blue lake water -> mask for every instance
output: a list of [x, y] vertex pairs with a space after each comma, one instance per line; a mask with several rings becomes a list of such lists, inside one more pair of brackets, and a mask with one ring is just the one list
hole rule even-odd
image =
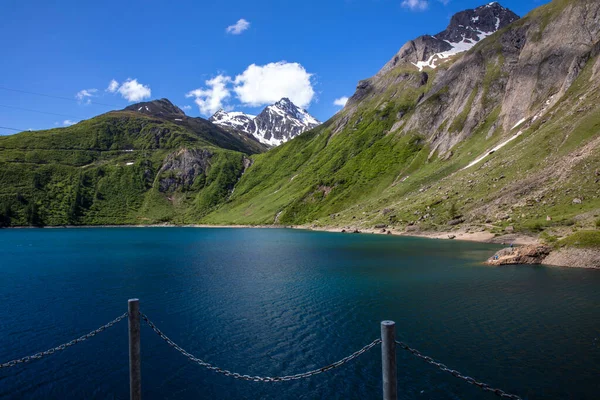
[[[433, 358], [475, 378], [528, 399], [599, 399], [600, 383], [600, 271], [534, 266], [487, 267], [479, 264], [497, 249], [495, 245], [370, 235], [353, 235], [274, 229], [119, 228], [90, 229], [42, 229], [0, 230], [0, 363], [53, 347], [94, 329], [126, 311], [127, 298], [140, 297], [141, 308], [170, 338], [198, 357], [232, 371], [256, 375], [287, 375], [319, 367], [348, 355], [378, 337], [380, 320], [396, 320], [399, 338]], [[142, 386], [144, 399], [381, 399], [381, 350], [378, 346], [346, 366], [299, 382], [258, 383], [233, 380], [190, 363], [143, 324], [142, 329]], [[0, 398], [37, 399], [128, 399], [127, 322], [122, 322], [94, 338], [44, 359], [0, 371]], [[409, 354], [398, 349], [399, 399], [492, 399], [497, 398], [440, 371]]]

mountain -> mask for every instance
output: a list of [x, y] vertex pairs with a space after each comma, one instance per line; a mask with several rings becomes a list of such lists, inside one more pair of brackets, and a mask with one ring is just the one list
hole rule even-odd
[[[360, 229], [384, 226], [399, 231], [447, 230], [542, 233], [547, 237], [561, 237], [576, 229], [596, 229], [600, 206], [600, 2], [593, 0], [554, 0], [520, 19], [496, 2], [455, 15], [444, 32], [411, 40], [374, 76], [361, 82], [343, 110], [322, 125], [260, 156], [242, 178], [228, 202], [204, 218], [204, 222], [251, 224], [275, 223]], [[434, 54], [452, 51], [468, 40], [470, 49], [419, 67], [418, 62], [429, 61]]]
[[425, 35], [406, 43], [400, 50], [382, 69], [378, 75], [383, 75], [401, 63], [411, 63], [421, 71], [425, 68], [435, 69], [437, 65], [448, 60], [448, 58], [468, 50], [487, 37], [499, 30], [519, 19], [518, 15], [496, 2], [493, 2], [475, 9], [462, 11], [454, 15], [446, 29], [434, 36]]
[[262, 143], [271, 146], [277, 146], [297, 136], [302, 133], [321, 124], [305, 110], [296, 106], [287, 98], [283, 98], [275, 104], [268, 106], [257, 116], [250, 115], [239, 112], [226, 112], [222, 110], [217, 111], [209, 120], [215, 124], [228, 128], [242, 131], [250, 134]]
[[234, 186], [251, 162], [249, 155], [265, 151], [265, 146], [249, 136], [229, 132], [201, 118], [190, 118], [166, 99], [132, 105], [123, 110], [110, 112], [68, 127], [0, 137], [0, 225], [78, 225], [159, 223], [169, 221], [183, 223], [196, 221], [228, 198]]

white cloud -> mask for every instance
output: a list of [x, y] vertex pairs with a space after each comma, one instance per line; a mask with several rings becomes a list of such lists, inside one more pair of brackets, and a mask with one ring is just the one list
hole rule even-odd
[[344, 107], [347, 102], [349, 98], [345, 96], [335, 99], [333, 103], [334, 105]]
[[234, 25], [229, 26], [226, 28], [226, 32], [234, 35], [238, 35], [249, 28], [250, 24], [251, 23], [242, 18], [237, 21]]
[[90, 98], [95, 96], [95, 93], [99, 90], [95, 89], [85, 89], [76, 93], [75, 98], [81, 103], [85, 104], [89, 104], [91, 103], [91, 99]]
[[64, 120], [63, 123], [64, 126], [68, 126], [76, 124], [77, 122], [70, 120], [66, 119], [68, 120]]
[[422, 11], [427, 9], [428, 7], [428, 1], [426, 0], [403, 0], [401, 4], [402, 7], [408, 8], [415, 11]]
[[[124, 98], [130, 102], [136, 102], [151, 97], [151, 90], [149, 86], [138, 83], [137, 79], [128, 79], [116, 90]], [[109, 89], [112, 85], [113, 81], [110, 82]]]
[[109, 84], [106, 90], [107, 91], [111, 93], [115, 93], [118, 89], [119, 88], [119, 84], [116, 80], [112, 79]]
[[315, 94], [311, 81], [312, 74], [308, 73], [303, 66], [297, 63], [289, 63], [282, 61], [275, 63], [270, 63], [263, 66], [252, 64], [241, 74], [236, 76], [234, 82], [234, 90], [238, 98], [243, 104], [256, 107], [276, 102], [285, 97], [289, 98], [292, 102], [301, 107], [306, 108], [312, 100]]
[[188, 105], [184, 105], [184, 106], [179, 107], [183, 110], [187, 111], [192, 109], [192, 106]]
[[224, 101], [230, 97], [230, 91], [226, 86], [231, 82], [231, 78], [220, 74], [214, 78], [213, 78], [204, 82], [209, 87], [204, 89], [200, 88], [191, 91], [186, 94], [188, 98], [193, 97], [196, 104], [198, 105], [200, 113], [204, 115], [211, 115], [220, 109], [224, 107]]

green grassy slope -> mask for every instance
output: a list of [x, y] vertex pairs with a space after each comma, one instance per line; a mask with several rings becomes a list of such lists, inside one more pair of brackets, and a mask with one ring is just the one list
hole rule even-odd
[[[504, 131], [498, 123], [503, 96], [493, 86], [504, 85], [508, 79], [500, 37], [504, 32], [528, 26], [530, 41], [567, 6], [565, 1], [555, 1], [485, 40], [469, 52], [468, 56], [483, 54], [485, 72], [470, 93], [466, 93], [464, 107], [440, 126], [440, 133], [448, 126], [450, 134], [458, 135], [467, 123], [476, 123], [471, 133], [457, 142], [450, 153], [442, 156], [431, 149], [430, 144], [436, 133], [415, 128], [403, 132], [391, 129], [397, 121], [408, 120], [418, 108], [434, 111], [450, 100], [446, 88], [433, 87], [431, 83], [441, 71], [429, 71], [429, 84], [419, 87], [414, 86], [420, 74], [416, 69], [397, 68], [387, 74], [386, 90], [362, 101], [352, 110], [345, 109], [325, 124], [273, 150], [255, 157], [255, 163], [243, 176], [230, 200], [202, 220], [211, 223], [266, 224], [271, 223], [368, 228], [384, 224], [397, 229], [446, 230], [464, 228], [497, 232], [509, 230], [537, 233], [545, 230], [558, 235], [565, 229], [594, 228], [600, 212], [600, 92], [597, 81], [592, 78], [599, 55], [593, 54], [571, 87], [558, 103], [533, 122], [531, 117], [519, 128]], [[517, 133], [521, 128], [522, 135], [474, 166], [463, 170], [471, 162]]]
[[[28, 132], [0, 138], [0, 225], [130, 224], [166, 222], [189, 223], [195, 222], [227, 197], [243, 171], [246, 156], [242, 153], [217, 147], [212, 141], [214, 137], [210, 131], [195, 130], [167, 121], [128, 111], [108, 113], [66, 128], [35, 132]], [[204, 149], [202, 153], [183, 166], [174, 154], [182, 153], [181, 157], [193, 158], [192, 149]], [[244, 147], [239, 141], [227, 139], [234, 145], [251, 153], [253, 149]], [[163, 168], [168, 157], [176, 162], [171, 168]], [[160, 183], [173, 181], [167, 189], [161, 190]], [[199, 162], [207, 164], [201, 168], [195, 167]], [[223, 137], [218, 137], [217, 143], [223, 143]]]

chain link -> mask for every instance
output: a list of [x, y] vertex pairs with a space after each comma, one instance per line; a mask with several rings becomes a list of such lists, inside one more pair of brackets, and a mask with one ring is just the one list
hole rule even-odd
[[507, 393], [500, 389], [493, 388], [487, 384], [477, 381], [473, 378], [466, 376], [455, 370], [449, 368], [445, 365], [436, 361], [430, 357], [424, 355], [417, 350], [410, 347], [405, 343], [396, 340], [396, 344], [400, 346], [404, 350], [408, 351], [417, 357], [436, 367], [442, 371], [449, 373], [455, 377], [463, 380], [470, 384], [474, 385], [485, 391], [491, 392], [500, 397], [515, 400], [522, 400], [519, 396]]
[[127, 312], [106, 324], [95, 330], [89, 333], [71, 341], [51, 349], [18, 359], [14, 360], [4, 363], [0, 364], [0, 369], [5, 368], [12, 367], [18, 364], [26, 363], [35, 360], [54, 354], [56, 352], [64, 350], [67, 348], [91, 338], [116, 324], [126, 317], [127, 317], [128, 313]]
[[191, 361], [212, 371], [219, 373], [225, 376], [248, 381], [259, 382], [277, 382], [297, 380], [310, 377], [339, 367], [355, 359], [377, 345], [381, 343], [381, 339], [377, 339], [356, 352], [334, 363], [328, 365], [324, 367], [306, 372], [293, 375], [274, 377], [267, 377], [244, 375], [226, 370], [213, 365], [194, 356], [186, 351], [170, 339], [163, 333], [150, 321], [146, 315], [140, 313], [141, 317], [150, 327], [157, 334], [171, 346]]

